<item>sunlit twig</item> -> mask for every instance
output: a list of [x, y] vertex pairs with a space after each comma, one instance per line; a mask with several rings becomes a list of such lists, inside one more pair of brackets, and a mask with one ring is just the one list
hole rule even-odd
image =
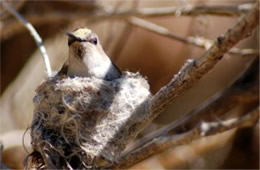
[[48, 77], [50, 77], [52, 73], [52, 72], [48, 55], [46, 50], [44, 46], [43, 45], [41, 37], [39, 35], [32, 25], [26, 20], [13, 8], [7, 3], [1, 0], [2, 3], [5, 8], [21, 22], [28, 30], [34, 39], [36, 43], [39, 48], [39, 49], [42, 54], [45, 67]]

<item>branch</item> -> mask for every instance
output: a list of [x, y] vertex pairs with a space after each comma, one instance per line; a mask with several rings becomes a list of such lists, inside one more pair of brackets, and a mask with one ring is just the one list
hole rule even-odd
[[52, 72], [48, 55], [46, 50], [44, 46], [43, 45], [41, 37], [39, 35], [32, 25], [27, 21], [13, 8], [7, 3], [1, 0], [2, 3], [5, 8], [14, 16], [26, 27], [34, 39], [36, 43], [39, 48], [39, 49], [42, 54], [43, 59], [45, 66], [46, 71], [49, 78], [51, 76]]
[[[259, 72], [258, 74], [259, 66], [259, 60], [255, 60], [250, 66], [250, 68], [230, 87], [214, 96], [197, 108], [176, 121], [165, 127], [159, 130], [154, 133], [148, 135], [140, 140], [134, 145], [130, 151], [124, 154], [118, 159], [117, 168], [124, 167], [124, 168], [129, 167], [149, 157], [167, 149], [173, 146], [177, 146], [178, 144], [179, 137], [183, 137], [182, 141], [189, 142], [204, 135], [210, 135], [211, 132], [213, 135], [223, 130], [229, 130], [222, 127], [228, 123], [234, 124], [232, 126], [236, 127], [235, 121], [239, 119], [233, 120], [227, 120], [216, 122], [215, 123], [216, 117], [218, 121], [223, 118], [226, 118], [232, 114], [230, 111], [236, 109], [236, 117], [239, 117], [245, 113], [249, 112], [258, 106], [259, 98]], [[200, 126], [197, 125], [201, 125], [203, 131], [200, 131], [199, 136], [192, 136], [195, 134], [189, 133]], [[163, 140], [165, 137], [170, 138], [170, 144], [168, 140]], [[176, 136], [176, 143], [171, 140]], [[205, 123], [206, 120], [209, 123]]]
[[[142, 122], [137, 122], [133, 127], [134, 131], [130, 131], [133, 137], [133, 133], [137, 133], [156, 117], [177, 97], [182, 94], [190, 88], [200, 79], [214, 67], [222, 58], [225, 53], [241, 40], [249, 36], [258, 24], [259, 20], [259, 10], [258, 6], [259, 2], [256, 2], [254, 8], [246, 15], [237, 22], [235, 26], [228, 30], [224, 35], [219, 37], [213, 44], [211, 48], [207, 51], [206, 51], [204, 55], [197, 59], [190, 59], [166, 86], [160, 89], [149, 101], [151, 104], [151, 111], [149, 114], [143, 113], [144, 114], [138, 113], [139, 117], [143, 115]], [[124, 167], [124, 168], [137, 162], [139, 162], [135, 160], [141, 160], [138, 158], [145, 158], [142, 156], [148, 156], [159, 151], [166, 149], [176, 143], [180, 144], [184, 142], [190, 141], [200, 136], [197, 127], [185, 133], [180, 135], [176, 135], [172, 138], [172, 133], [169, 133], [171, 136], [166, 135], [166, 137], [161, 139], [156, 142], [162, 145], [157, 146], [154, 139], [150, 140], [149, 142], [143, 145], [144, 149], [140, 151], [139, 149], [132, 151], [128, 156], [124, 156], [120, 158], [118, 166], [116, 167]], [[124, 135], [130, 135], [130, 132], [126, 133], [125, 131]], [[122, 163], [120, 160], [127, 160]], [[169, 141], [173, 139], [174, 138], [173, 142], [169, 142]]]
[[[29, 21], [34, 24], [41, 23], [50, 22], [55, 24], [58, 21], [62, 21], [64, 22], [69, 21], [73, 21], [81, 19], [94, 19], [94, 21], [108, 19], [124, 19], [132, 16], [141, 17], [148, 17], [171, 16], [184, 16], [205, 15], [230, 16], [234, 16], [244, 14], [252, 9], [252, 4], [244, 4], [236, 6], [199, 6], [177, 7], [150, 8], [132, 9], [116, 11], [110, 7], [103, 7], [100, 11], [96, 10], [90, 12], [86, 12], [85, 8], [76, 13], [68, 11], [55, 11], [55, 13], [50, 13], [50, 11], [43, 13], [38, 13], [38, 16], [34, 13], [27, 12], [25, 16]], [[6, 26], [5, 24], [0, 34], [1, 38], [6, 37], [11, 32], [18, 31], [22, 28], [17, 27], [17, 23], [11, 22]]]
[[[231, 119], [219, 122], [213, 122], [209, 123], [203, 122], [198, 124], [197, 127], [191, 130], [184, 133], [173, 135], [162, 135], [155, 138], [141, 147], [131, 152], [131, 154], [124, 156], [126, 157], [121, 157], [123, 161], [119, 160], [118, 165], [117, 163], [116, 168], [124, 167], [125, 168], [129, 167], [143, 160], [148, 157], [167, 149], [167, 148], [171, 147], [175, 147], [181, 145], [188, 144], [197, 139], [203, 136], [208, 136], [217, 134], [223, 132], [227, 131], [234, 128], [240, 128], [246, 126], [250, 126], [254, 124], [259, 118], [259, 108], [258, 108], [253, 111], [238, 119]], [[116, 167], [111, 167], [114, 168]]]
[[[252, 32], [259, 22], [259, 7], [258, 9], [259, 2], [257, 1], [252, 10], [246, 15], [237, 22], [235, 26], [230, 29], [222, 36], [218, 37], [210, 49], [203, 54], [200, 58], [196, 59], [189, 59], [186, 63], [181, 69], [167, 85], [159, 90], [151, 99], [151, 114], [147, 115], [147, 116], [143, 123], [151, 121], [156, 117], [177, 97], [182, 94], [190, 88], [200, 79], [207, 73], [222, 59], [224, 54], [236, 44], [241, 40], [249, 36]], [[150, 140], [152, 143], [147, 143], [143, 145], [143, 149], [137, 150], [130, 153], [129, 155], [121, 157], [120, 159], [117, 167], [126, 167], [146, 158], [154, 153], [157, 153], [162, 150], [166, 149], [174, 144], [181, 144], [188, 141], [189, 142], [194, 139], [200, 137], [198, 128], [195, 128], [183, 134], [165, 137], [155, 142], [155, 139]], [[127, 160], [121, 162], [120, 160]]]
[[164, 111], [167, 105], [174, 101], [174, 99], [183, 93], [188, 89], [192, 87], [195, 83], [205, 75], [222, 59], [224, 54], [236, 44], [241, 40], [249, 36], [257, 25], [259, 24], [259, 7], [258, 9], [259, 2], [257, 1], [252, 10], [245, 16], [238, 21], [235, 26], [228, 30], [224, 35], [217, 38], [210, 49], [203, 54], [200, 58], [196, 59], [189, 59], [181, 69], [168, 84], [157, 92], [152, 99], [152, 113], [149, 118], [152, 120], [159, 115], [162, 111]]
[[[187, 38], [176, 35], [172, 33], [166, 28], [150, 22], [139, 18], [133, 17], [131, 17], [128, 21], [130, 24], [144, 29], [162, 36], [176, 40], [177, 40], [181, 42], [196, 46], [197, 47], [202, 48], [207, 50], [208, 49], [213, 45], [213, 41], [211, 40], [206, 39], [202, 37], [187, 37]], [[257, 55], [259, 52], [257, 50], [251, 49], [246, 49], [232, 48], [228, 53], [241, 55], [245, 56], [246, 55]]]
[[97, 14], [97, 16], [102, 17], [127, 17], [131, 16], [146, 17], [151, 17], [170, 16], [174, 16], [172, 15], [179, 16], [188, 16], [207, 15], [228, 16], [240, 15], [247, 12], [251, 10], [253, 5], [251, 4], [241, 4], [243, 5], [233, 6], [207, 6], [203, 5], [197, 6], [191, 6], [193, 5], [182, 7], [172, 7], [152, 8], [147, 8], [135, 9], [127, 10], [115, 11], [112, 9], [108, 8], [104, 10], [107, 12], [103, 13]]
[[250, 126], [254, 125], [259, 119], [259, 108], [257, 108], [251, 112], [240, 118], [231, 119], [223, 121], [217, 122], [203, 122], [198, 125], [198, 132], [199, 132], [201, 136], [208, 136], [223, 132], [234, 128], [238, 128]]
[[[50, 17], [53, 16], [76, 20], [74, 19], [84, 18], [89, 17], [87, 18], [104, 19], [122, 19], [133, 16], [140, 17], [150, 17], [173, 16], [192, 16], [203, 15], [226, 16], [238, 16], [245, 13], [249, 12], [253, 8], [253, 4], [241, 4], [243, 5], [231, 6], [215, 5], [209, 6], [203, 5], [195, 6], [191, 5], [183, 7], [177, 7], [173, 6], [169, 7], [153, 8], [137, 8], [120, 10], [116, 10], [109, 6], [100, 7], [100, 11], [97, 10], [89, 12], [81, 11], [77, 13], [73, 12], [64, 11], [64, 12], [60, 11], [53, 13], [45, 14], [40, 12], [38, 15], [46, 17]], [[35, 12], [31, 14], [27, 12], [29, 18], [34, 16], [38, 18], [40, 16], [35, 16]]]
[[[19, 0], [21, 1], [18, 1], [14, 2], [16, 1], [11, 2], [13, 7], [16, 11], [18, 11], [24, 6], [25, 2], [25, 0]], [[7, 10], [8, 11], [4, 10], [0, 13], [1, 22], [2, 22], [6, 21], [4, 20], [10, 17], [9, 16], [13, 15]]]
[[199, 122], [195, 128], [186, 131], [182, 133], [177, 133], [172, 136], [172, 131], [177, 129], [171, 128], [150, 140], [146, 143], [135, 149], [131, 150], [131, 152], [120, 157], [116, 165], [108, 168], [125, 168], [130, 167], [143, 160], [151, 156], [159, 153], [171, 147], [177, 147], [177, 146], [191, 143], [193, 141], [202, 137], [213, 135], [230, 130], [230, 129], [237, 128], [254, 125], [259, 118], [259, 107], [253, 111], [240, 118], [224, 120], [225, 121], [211, 122]]

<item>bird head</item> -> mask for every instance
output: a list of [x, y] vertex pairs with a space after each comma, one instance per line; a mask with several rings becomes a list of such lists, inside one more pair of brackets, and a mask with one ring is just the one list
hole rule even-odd
[[66, 32], [68, 39], [69, 53], [68, 66], [68, 70], [67, 75], [86, 76], [94, 76], [100, 78], [111, 78], [109, 79], [115, 78], [121, 76], [120, 70], [112, 63], [110, 59], [105, 53], [102, 48], [101, 44], [99, 42], [98, 36], [94, 32], [89, 29], [85, 28], [79, 28], [72, 32]]
[[103, 50], [101, 45], [100, 45], [98, 37], [96, 33], [95, 33], [91, 30], [87, 28], [80, 28], [78, 29], [77, 29], [73, 32], [66, 32], [66, 35], [68, 35], [68, 44], [70, 51], [70, 55], [75, 58], [80, 60], [84, 60], [85, 56], [87, 60], [89, 57], [92, 61], [92, 57], [94, 57], [93, 59], [99, 60], [98, 56], [102, 58], [107, 57]]

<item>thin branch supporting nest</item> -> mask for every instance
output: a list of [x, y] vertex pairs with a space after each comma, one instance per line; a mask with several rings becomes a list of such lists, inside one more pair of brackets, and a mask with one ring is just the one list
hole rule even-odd
[[[195, 60], [188, 60], [184, 66], [174, 78], [154, 96], [150, 98], [149, 88], [145, 80], [141, 76], [130, 73], [125, 73], [125, 77], [109, 82], [92, 78], [76, 78], [72, 79], [64, 77], [55, 77], [46, 81], [38, 88], [36, 97], [34, 98], [35, 108], [31, 134], [32, 136], [32, 143], [35, 150], [27, 165], [31, 167], [44, 168], [97, 168], [108, 167], [114, 164], [113, 161], [118, 158], [128, 143], [144, 128], [156, 117], [178, 96], [183, 93], [213, 68], [234, 45], [244, 38], [248, 37], [258, 24], [259, 20], [258, 1], [253, 8], [245, 17], [241, 18], [235, 26], [227, 31], [223, 36], [218, 37], [209, 50], [202, 56]], [[198, 138], [205, 135], [214, 134], [221, 129], [224, 131], [236, 127], [249, 119], [255, 120], [255, 110], [251, 116], [246, 116], [232, 122], [228, 121], [220, 123], [204, 123], [185, 133], [174, 136], [170, 135], [159, 142], [166, 146], [172, 142], [178, 144]], [[130, 158], [126, 158], [122, 157], [119, 161], [117, 167], [127, 167], [141, 160], [137, 155], [142, 155], [139, 151], [136, 156], [133, 151]], [[156, 141], [152, 141], [151, 146], [157, 146]], [[149, 148], [149, 142], [144, 149]], [[146, 156], [151, 155], [151, 153], [143, 155]]]
[[[153, 155], [172, 147], [190, 143], [199, 138], [223, 132], [233, 128], [237, 128], [254, 125], [259, 119], [259, 110], [258, 106], [259, 98], [258, 93], [259, 95], [259, 61], [257, 58], [249, 67], [249, 68], [240, 79], [236, 81], [233, 85], [223, 92], [220, 92], [207, 101], [202, 105], [180, 119], [152, 134], [145, 137], [141, 140], [128, 152], [122, 155], [117, 159], [117, 164], [109, 168], [127, 168]], [[232, 110], [236, 110], [233, 116], [226, 114]], [[246, 87], [247, 91], [244, 90]], [[214, 115], [211, 114], [213, 111]]]
[[[125, 155], [121, 155], [127, 144], [142, 130], [163, 111], [171, 103], [179, 96], [189, 89], [213, 68], [223, 57], [229, 51], [234, 54], [247, 54], [248, 51], [237, 49], [232, 49], [239, 41], [251, 35], [253, 31], [259, 24], [259, 0], [254, 5], [231, 7], [227, 8], [219, 7], [214, 9], [205, 7], [193, 7], [181, 9], [167, 8], [157, 10], [152, 10], [142, 9], [134, 11], [122, 11], [117, 13], [108, 10], [100, 14], [88, 14], [94, 18], [106, 17], [123, 18], [131, 16], [148, 17], [173, 15], [171, 14], [192, 15], [205, 14], [231, 16], [246, 13], [239, 21], [222, 36], [218, 37], [214, 42], [210, 42], [208, 46], [190, 39], [185, 39], [174, 36], [165, 30], [155, 25], [148, 24], [143, 20], [136, 18], [131, 18], [127, 21], [133, 25], [141, 27], [165, 36], [208, 49], [199, 59], [189, 59], [181, 69], [167, 85], [159, 90], [154, 96], [151, 96], [148, 84], [144, 78], [138, 74], [126, 72], [122, 78], [111, 81], [106, 81], [93, 78], [88, 78], [50, 77], [40, 85], [36, 91], [37, 93], [34, 99], [35, 108], [33, 121], [31, 127], [32, 145], [35, 151], [29, 155], [26, 161], [27, 168], [67, 168], [71, 169], [92, 168], [126, 168], [150, 156], [170, 147], [189, 142], [200, 137], [214, 134], [247, 124], [254, 123], [259, 119], [258, 108], [245, 115], [244, 112], [241, 118], [219, 122], [207, 122], [199, 123], [194, 117], [189, 115], [183, 119], [182, 123], [193, 123], [193, 128], [183, 132], [175, 123], [168, 129], [152, 137], [156, 140], [142, 143], [144, 147], [139, 146]], [[250, 54], [257, 55], [258, 51], [250, 51]], [[67, 19], [74, 19], [73, 15], [69, 15]], [[49, 76], [51, 71], [49, 65], [47, 68]], [[250, 96], [258, 102], [258, 98]], [[57, 18], [65, 16], [56, 15]], [[141, 24], [145, 23], [146, 27]], [[199, 114], [204, 115], [201, 111]], [[41, 44], [41, 40], [37, 43]]]

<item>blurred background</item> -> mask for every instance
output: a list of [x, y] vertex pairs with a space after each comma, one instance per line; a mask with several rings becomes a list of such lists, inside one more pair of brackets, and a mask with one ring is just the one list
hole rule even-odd
[[[13, 7], [35, 27], [42, 39], [50, 58], [52, 70], [58, 71], [68, 56], [67, 38], [63, 31], [70, 31], [80, 27], [88, 27], [97, 33], [105, 51], [121, 70], [128, 70], [134, 72], [139, 72], [148, 79], [152, 93], [156, 93], [159, 89], [168, 83], [178, 71], [188, 58], [199, 58], [206, 50], [165, 37], [156, 34], [129, 24], [126, 17], [112, 17], [106, 16], [96, 17], [101, 13], [131, 9], [169, 7], [186, 7], [192, 5], [238, 5], [255, 2], [251, 0], [231, 0], [227, 1], [221, 0], [198, 0], [194, 1], [186, 0], [154, 0], [150, 1], [144, 0], [130, 0], [126, 1], [112, 0], [58, 1], [42, 1], [12, 0], [7, 2]], [[30, 151], [30, 140], [29, 131], [24, 132], [30, 125], [33, 114], [33, 106], [32, 99], [35, 94], [35, 89], [47, 76], [40, 53], [32, 37], [22, 24], [7, 11], [1, 4], [0, 40], [1, 46], [1, 93], [0, 118], [1, 122], [0, 129], [1, 157], [4, 164], [11, 168], [23, 168], [22, 162], [27, 154], [23, 146], [23, 136], [25, 132], [24, 145], [26, 149]], [[143, 168], [164, 169], [181, 168], [185, 169], [194, 168], [200, 169], [205, 168], [242, 169], [259, 168], [259, 123], [254, 127], [246, 128], [238, 130], [234, 129], [220, 134], [194, 141], [189, 145], [185, 145], [173, 148], [140, 163], [133, 167], [138, 169]], [[174, 121], [195, 108], [209, 98], [235, 81], [253, 59], [253, 57], [228, 54], [217, 65], [191, 89], [181, 96], [145, 130], [140, 136], [144, 135]], [[216, 16], [208, 15], [186, 16], [172, 15], [174, 16], [144, 17], [145, 20], [155, 23], [166, 28], [171, 32], [182, 37], [195, 36], [200, 36], [214, 41], [218, 36], [223, 34], [238, 21], [239, 16]], [[243, 48], [259, 49], [259, 29], [248, 38], [239, 43], [236, 47]]]

